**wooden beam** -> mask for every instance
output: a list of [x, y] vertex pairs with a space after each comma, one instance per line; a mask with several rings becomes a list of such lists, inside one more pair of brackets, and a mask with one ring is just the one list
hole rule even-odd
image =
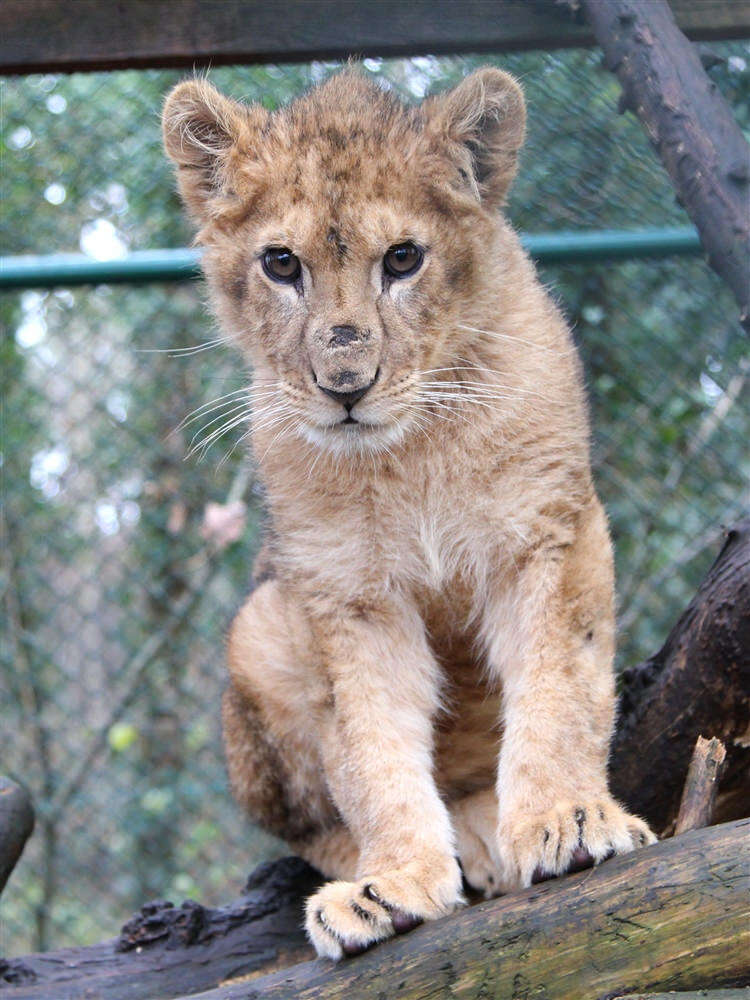
[[[341, 0], [288, 0], [282, 5], [254, 0], [4, 0], [0, 6], [0, 73], [66, 72], [134, 67], [192, 67], [237, 63], [289, 62], [364, 56], [383, 56], [500, 51], [594, 45], [594, 33], [554, 0]], [[750, 0], [671, 0], [679, 26], [694, 40], [738, 38], [750, 36]]]
[[726, 761], [726, 749], [722, 741], [714, 737], [708, 740], [698, 737], [689, 768], [675, 825], [675, 835], [712, 824], [718, 786]]

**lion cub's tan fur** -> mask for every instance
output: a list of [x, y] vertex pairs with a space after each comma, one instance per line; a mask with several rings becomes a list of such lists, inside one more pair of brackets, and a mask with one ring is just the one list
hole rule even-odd
[[[271, 531], [256, 568], [256, 588], [236, 618], [229, 642], [230, 685], [224, 701], [225, 736], [232, 789], [253, 817], [334, 879], [308, 902], [308, 931], [319, 952], [335, 959], [461, 904], [461, 866], [469, 883], [488, 895], [530, 883], [534, 873], [561, 874], [586, 853], [595, 861], [653, 839], [648, 827], [622, 809], [607, 793], [606, 764], [613, 719], [613, 567], [606, 520], [591, 481], [586, 410], [580, 369], [569, 331], [501, 212], [524, 134], [524, 98], [511, 76], [490, 68], [470, 76], [454, 90], [411, 109], [350, 70], [275, 113], [236, 104], [202, 81], [183, 83], [171, 93], [164, 112], [165, 138], [187, 207], [200, 224], [208, 284], [223, 327], [253, 365], [253, 445], [267, 493]], [[424, 250], [423, 266], [405, 279], [388, 279], [382, 259], [390, 247], [409, 241]], [[300, 259], [302, 272], [295, 286], [273, 281], [260, 262], [267, 247], [286, 247]], [[358, 424], [340, 424], [347, 411], [321, 387], [355, 389], [375, 382], [351, 411]]]

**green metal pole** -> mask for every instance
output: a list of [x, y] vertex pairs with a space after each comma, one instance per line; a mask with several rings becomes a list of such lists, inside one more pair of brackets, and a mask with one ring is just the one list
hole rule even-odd
[[[78, 253], [9, 257], [0, 258], [0, 290], [64, 287], [95, 284], [167, 282], [197, 279], [201, 275], [199, 251], [186, 248], [136, 251], [118, 259], [99, 261]], [[557, 264], [587, 262], [593, 263], [632, 258], [657, 257], [701, 253], [701, 247], [697, 233], [692, 227], [624, 231], [613, 230], [528, 234], [522, 235], [522, 242], [532, 257], [542, 264]]]
[[0, 289], [68, 287], [76, 285], [178, 281], [200, 277], [199, 251], [181, 248], [176, 249], [135, 251], [121, 258], [105, 261], [96, 260], [83, 254], [75, 253], [0, 258]]
[[532, 257], [544, 264], [558, 263], [593, 262], [632, 258], [649, 258], [701, 253], [702, 249], [697, 231], [691, 227], [675, 227], [628, 231], [611, 230], [544, 233], [521, 235], [522, 242]]

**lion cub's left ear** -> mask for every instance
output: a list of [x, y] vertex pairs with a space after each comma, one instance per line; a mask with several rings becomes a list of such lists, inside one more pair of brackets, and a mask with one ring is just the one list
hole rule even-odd
[[180, 191], [187, 209], [199, 222], [204, 223], [221, 212], [239, 193], [234, 190], [232, 164], [244, 163], [246, 175], [254, 160], [253, 151], [262, 126], [268, 118], [268, 113], [258, 105], [246, 106], [224, 96], [205, 80], [195, 79], [180, 83], [167, 95], [162, 116], [163, 137], [166, 153], [176, 164]]
[[510, 74], [498, 69], [487, 67], [471, 74], [452, 90], [425, 102], [429, 130], [458, 151], [462, 171], [467, 174], [475, 193], [486, 207], [498, 207], [503, 203], [516, 172], [518, 153], [524, 141], [526, 116], [524, 96], [520, 86]]

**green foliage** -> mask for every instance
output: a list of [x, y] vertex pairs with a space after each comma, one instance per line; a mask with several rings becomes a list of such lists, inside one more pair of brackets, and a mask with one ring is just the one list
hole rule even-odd
[[[193, 409], [244, 384], [246, 373], [222, 346], [178, 357], [164, 352], [205, 343], [216, 336], [198, 284], [29, 291], [0, 298], [2, 391], [3, 551], [2, 577], [8, 626], [0, 657], [2, 746], [0, 769], [29, 784], [39, 813], [38, 828], [3, 898], [1, 950], [11, 954], [47, 946], [90, 941], [111, 933], [148, 896], [218, 900], [238, 891], [251, 865], [283, 848], [245, 823], [229, 798], [222, 760], [218, 709], [223, 680], [223, 633], [247, 586], [263, 504], [251, 481], [242, 535], [223, 545], [205, 538], [209, 504], [223, 505], [243, 484], [242, 426], [220, 437], [203, 461], [185, 458], [193, 431], [216, 415], [179, 427]], [[701, 259], [680, 259], [552, 268], [543, 276], [566, 306], [583, 353], [593, 413], [596, 475], [615, 533], [621, 600], [621, 662], [634, 662], [658, 648], [715, 552], [721, 530], [748, 501], [750, 420], [746, 387], [748, 356], [731, 297]], [[187, 244], [190, 237], [159, 142], [159, 108], [175, 72], [119, 72], [5, 81], [3, 99], [1, 252], [13, 254], [79, 250], [100, 254]], [[685, 224], [687, 220], [634, 118], [615, 114], [618, 88], [595, 52], [571, 51], [476, 59], [365, 60], [364, 69], [413, 100], [456, 81], [477, 63], [497, 62], [521, 77], [529, 101], [530, 136], [508, 211], [525, 231]], [[211, 80], [232, 95], [275, 107], [335, 68], [315, 65], [215, 69]], [[710, 71], [746, 129], [750, 126], [750, 53], [744, 43], [711, 46], [723, 58]]]

